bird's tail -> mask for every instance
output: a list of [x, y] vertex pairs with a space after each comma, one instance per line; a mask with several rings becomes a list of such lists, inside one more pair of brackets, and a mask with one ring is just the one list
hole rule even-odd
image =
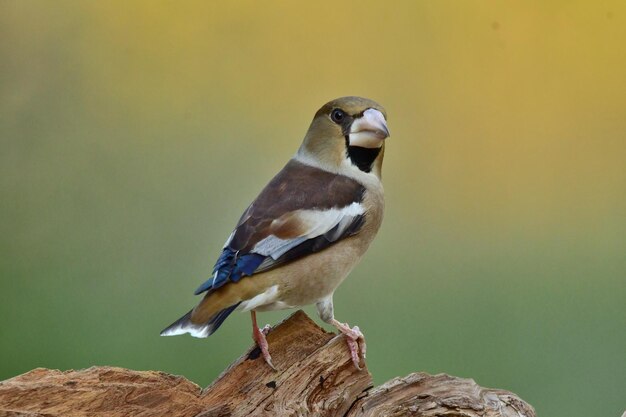
[[159, 334], [162, 336], [170, 336], [181, 335], [187, 333], [194, 337], [205, 338], [214, 333], [228, 316], [237, 308], [240, 302], [221, 310], [210, 318], [206, 323], [194, 323], [191, 318], [193, 309], [166, 328]]

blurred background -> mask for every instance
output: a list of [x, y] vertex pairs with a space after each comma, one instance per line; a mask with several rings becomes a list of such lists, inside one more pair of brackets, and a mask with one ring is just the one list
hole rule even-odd
[[[251, 344], [249, 314], [234, 314], [210, 339], [160, 338], [159, 332], [198, 301], [191, 293], [209, 274], [223, 244], [242, 211], [296, 150], [315, 111], [326, 101], [344, 95], [362, 95], [378, 101], [387, 108], [392, 137], [388, 140], [384, 167], [387, 207], [383, 228], [365, 259], [335, 294], [336, 318], [360, 326], [368, 340], [368, 365], [376, 383], [417, 370], [474, 378], [480, 385], [513, 390], [545, 416], [619, 416], [626, 406], [626, 5], [623, 1], [509, 1], [299, 2], [243, 2], [108, 1], [0, 1], [0, 307], [0, 380], [40, 367], [65, 369], [109, 365], [181, 374], [204, 387]], [[278, 323], [288, 312], [260, 314], [261, 323]]]

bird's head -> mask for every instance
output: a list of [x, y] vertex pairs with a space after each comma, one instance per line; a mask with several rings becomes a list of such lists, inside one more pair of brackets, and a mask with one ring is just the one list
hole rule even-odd
[[359, 97], [342, 97], [329, 102], [317, 111], [306, 135], [299, 152], [315, 160], [322, 165], [334, 171], [340, 171], [345, 165], [352, 165], [364, 172], [371, 172], [380, 177], [385, 140], [389, 135], [384, 108], [374, 101]]

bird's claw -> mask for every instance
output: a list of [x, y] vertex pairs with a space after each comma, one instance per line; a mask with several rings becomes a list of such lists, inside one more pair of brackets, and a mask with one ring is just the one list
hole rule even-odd
[[253, 331], [253, 338], [260, 349], [263, 357], [268, 366], [275, 371], [278, 369], [273, 365], [270, 353], [269, 352], [269, 347], [268, 343], [266, 339], [266, 335], [270, 332], [272, 326], [268, 325], [261, 329], [257, 327]]
[[359, 347], [358, 342], [354, 340], [347, 336], [346, 341], [347, 343], [349, 348], [352, 361], [357, 370], [360, 371], [362, 370], [360, 363]]
[[266, 357], [265, 355], [266, 355], [264, 351], [263, 356], [264, 354], [264, 359], [269, 367], [274, 371], [278, 371], [276, 367], [273, 364], [271, 358], [271, 357], [268, 352]]
[[365, 360], [366, 356], [366, 345], [364, 336], [357, 325], [351, 328], [346, 324], [340, 323], [337, 327], [346, 337], [346, 341], [350, 351], [351, 358], [355, 367], [360, 371], [361, 369], [360, 362]]
[[354, 326], [352, 329], [358, 336], [357, 340], [359, 344], [360, 348], [360, 351], [363, 361], [366, 357], [366, 346], [365, 339], [363, 334], [360, 330], [358, 326]]

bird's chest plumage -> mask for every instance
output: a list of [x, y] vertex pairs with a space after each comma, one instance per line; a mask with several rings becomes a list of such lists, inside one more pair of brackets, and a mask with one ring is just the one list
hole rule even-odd
[[309, 255], [305, 258], [287, 265], [279, 269], [269, 271], [263, 274], [268, 281], [274, 283], [278, 286], [273, 289], [273, 296], [263, 305], [256, 307], [259, 311], [292, 308], [315, 303], [332, 294], [362, 258], [376, 234], [382, 222], [384, 207], [384, 203], [382, 186], [368, 187], [363, 199], [363, 204], [366, 209], [365, 221], [359, 233], [343, 240], [322, 251]]

